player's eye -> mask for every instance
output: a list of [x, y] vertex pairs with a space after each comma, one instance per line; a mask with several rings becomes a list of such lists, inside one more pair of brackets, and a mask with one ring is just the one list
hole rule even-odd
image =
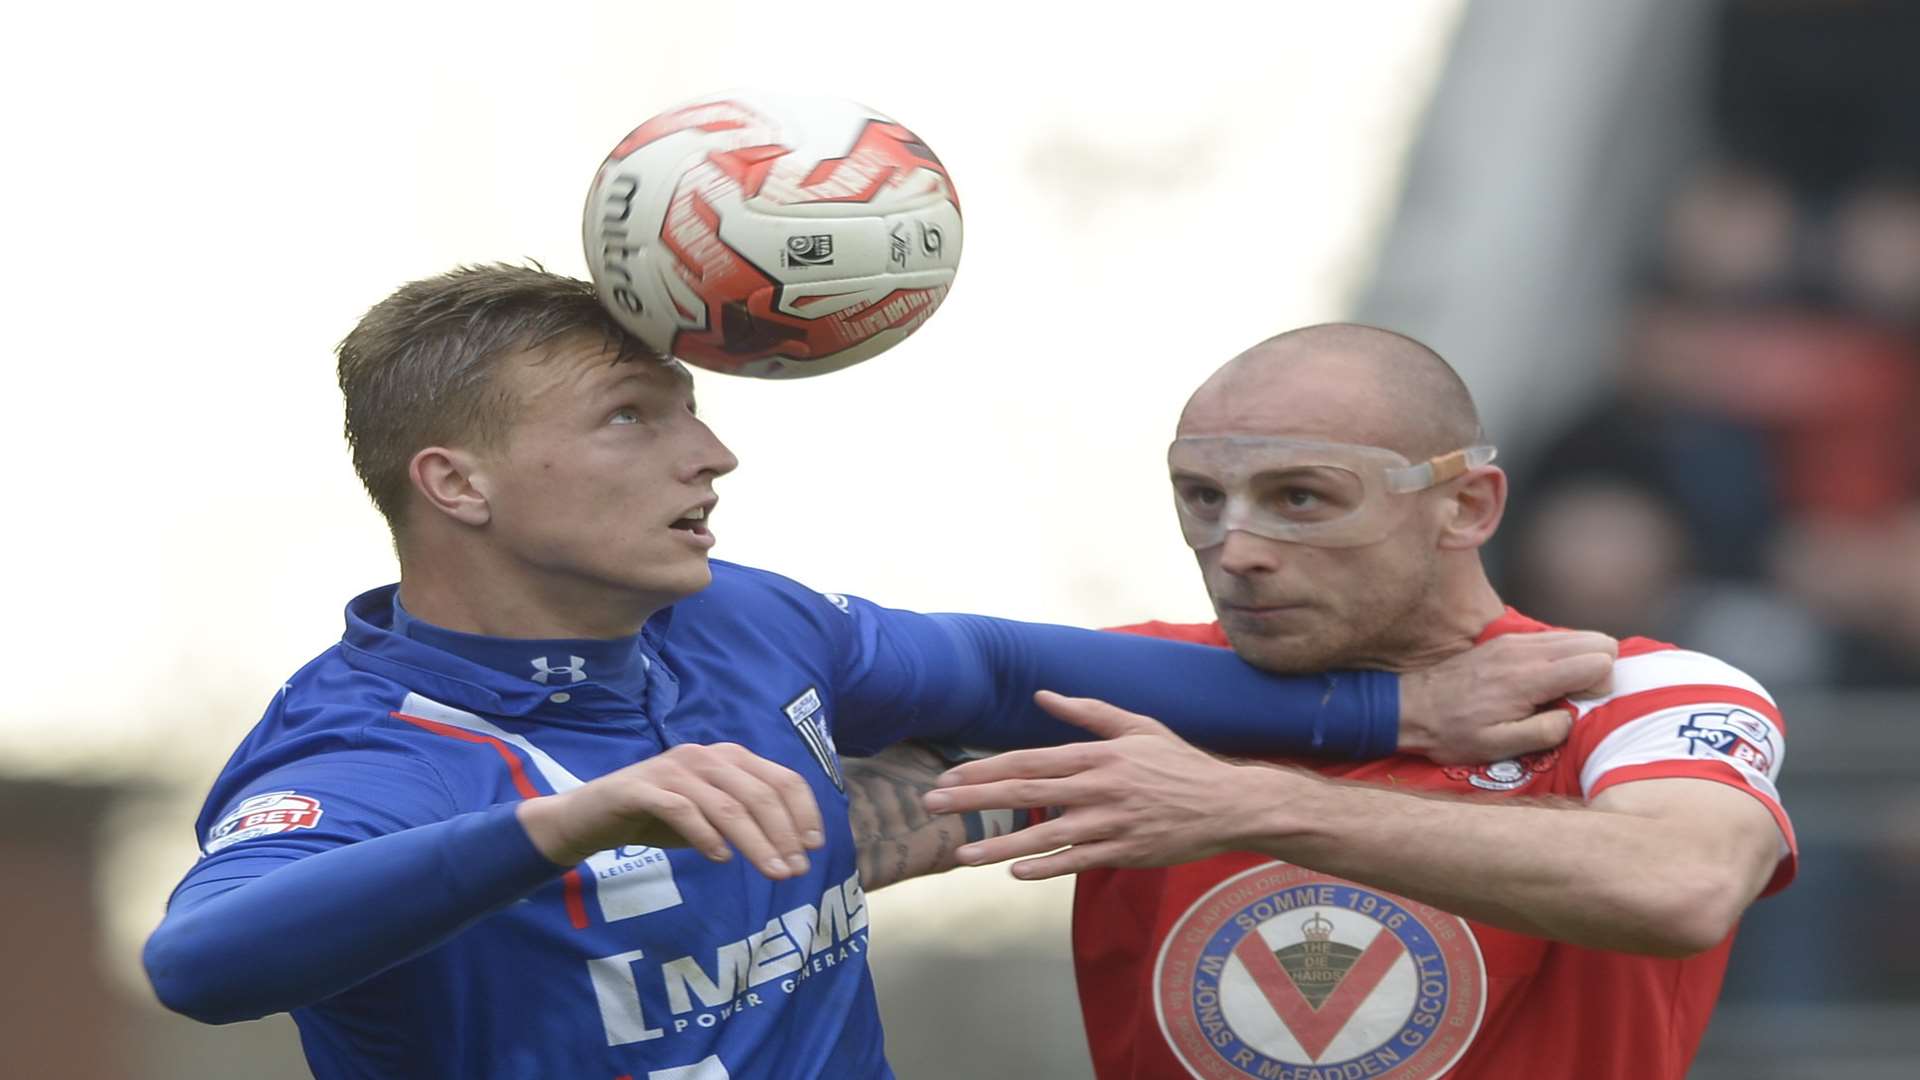
[[621, 407], [613, 412], [609, 417], [607, 422], [611, 425], [624, 425], [637, 424], [642, 421], [638, 410], [631, 407]]
[[1338, 499], [1312, 487], [1289, 484], [1274, 491], [1268, 496], [1270, 504], [1275, 511], [1295, 521], [1318, 521], [1337, 514], [1339, 510]]
[[1204, 512], [1218, 510], [1225, 503], [1225, 494], [1217, 488], [1200, 484], [1188, 484], [1179, 486], [1178, 492], [1180, 499], [1191, 509]]

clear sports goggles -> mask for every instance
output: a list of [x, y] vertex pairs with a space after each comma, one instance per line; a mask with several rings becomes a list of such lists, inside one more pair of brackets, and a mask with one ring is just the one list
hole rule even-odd
[[1381, 447], [1259, 436], [1225, 435], [1176, 439], [1169, 448], [1168, 463], [1183, 534], [1189, 546], [1199, 551], [1224, 543], [1229, 532], [1239, 530], [1270, 539], [1332, 548], [1365, 546], [1382, 541], [1404, 520], [1414, 501], [1403, 497], [1460, 477], [1495, 460], [1495, 446], [1472, 445], [1415, 464], [1398, 453]]

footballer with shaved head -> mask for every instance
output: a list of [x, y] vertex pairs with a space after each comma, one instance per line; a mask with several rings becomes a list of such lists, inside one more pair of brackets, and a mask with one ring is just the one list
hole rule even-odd
[[[1738, 918], [1756, 897], [1786, 885], [1797, 860], [1793, 833], [1775, 786], [1784, 749], [1784, 724], [1772, 698], [1754, 679], [1713, 657], [1644, 638], [1623, 641], [1610, 683], [1564, 701], [1573, 728], [1560, 746], [1482, 764], [1453, 764], [1405, 753], [1367, 762], [1223, 759], [1196, 749], [1152, 719], [1093, 699], [1051, 704], [1105, 741], [1015, 752], [961, 764], [936, 781], [894, 757], [852, 767], [857, 781], [876, 768], [929, 786], [921, 832], [956, 834], [982, 813], [1028, 827], [953, 844], [963, 865], [1014, 859], [1013, 875], [1030, 880], [1077, 872], [1073, 944], [1089, 1044], [1100, 1080], [1391, 1077], [1397, 1080], [1633, 1080], [1683, 1077], [1712, 1013]], [[1332, 668], [1420, 669], [1490, 641], [1536, 641], [1547, 628], [1501, 602], [1479, 560], [1505, 509], [1508, 490], [1465, 384], [1442, 358], [1416, 340], [1375, 328], [1333, 323], [1281, 334], [1228, 361], [1188, 401], [1167, 456], [1175, 508], [1218, 619], [1205, 625], [1139, 624], [1124, 631], [1230, 648], [1252, 664], [1283, 674]], [[920, 853], [914, 870], [937, 868], [925, 838], [898, 830], [883, 842]]]

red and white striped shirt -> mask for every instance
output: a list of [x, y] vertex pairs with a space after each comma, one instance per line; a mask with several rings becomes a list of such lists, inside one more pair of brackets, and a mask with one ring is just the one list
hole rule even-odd
[[[1251, 854], [1235, 853], [1167, 869], [1086, 871], [1077, 882], [1073, 935], [1079, 994], [1099, 1080], [1347, 1080], [1351, 1078], [1514, 1080], [1560, 1077], [1618, 1080], [1685, 1076], [1717, 998], [1732, 941], [1680, 960], [1579, 947], [1487, 926], [1387, 892]], [[1569, 740], [1557, 749], [1478, 767], [1443, 766], [1407, 755], [1366, 762], [1298, 762], [1329, 776], [1421, 790], [1522, 798], [1553, 796], [1590, 800], [1616, 783], [1685, 776], [1726, 784], [1759, 799], [1780, 825], [1782, 859], [1766, 893], [1783, 888], [1795, 873], [1796, 843], [1775, 786], [1784, 750], [1784, 726], [1773, 700], [1755, 680], [1713, 657], [1645, 639], [1623, 641], [1609, 695], [1568, 701], [1575, 722]], [[1146, 623], [1120, 630], [1226, 647], [1219, 624]], [[1509, 609], [1479, 639], [1548, 628]]]

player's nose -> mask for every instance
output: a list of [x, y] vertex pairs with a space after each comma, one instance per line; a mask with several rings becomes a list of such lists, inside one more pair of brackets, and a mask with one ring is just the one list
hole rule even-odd
[[1222, 571], [1235, 576], [1253, 576], [1276, 571], [1281, 567], [1287, 545], [1240, 530], [1231, 530], [1219, 548], [1218, 565]]
[[738, 458], [719, 438], [705, 422], [695, 419], [698, 432], [698, 441], [688, 459], [693, 465], [695, 474], [711, 477], [726, 475], [736, 469], [739, 463]]

